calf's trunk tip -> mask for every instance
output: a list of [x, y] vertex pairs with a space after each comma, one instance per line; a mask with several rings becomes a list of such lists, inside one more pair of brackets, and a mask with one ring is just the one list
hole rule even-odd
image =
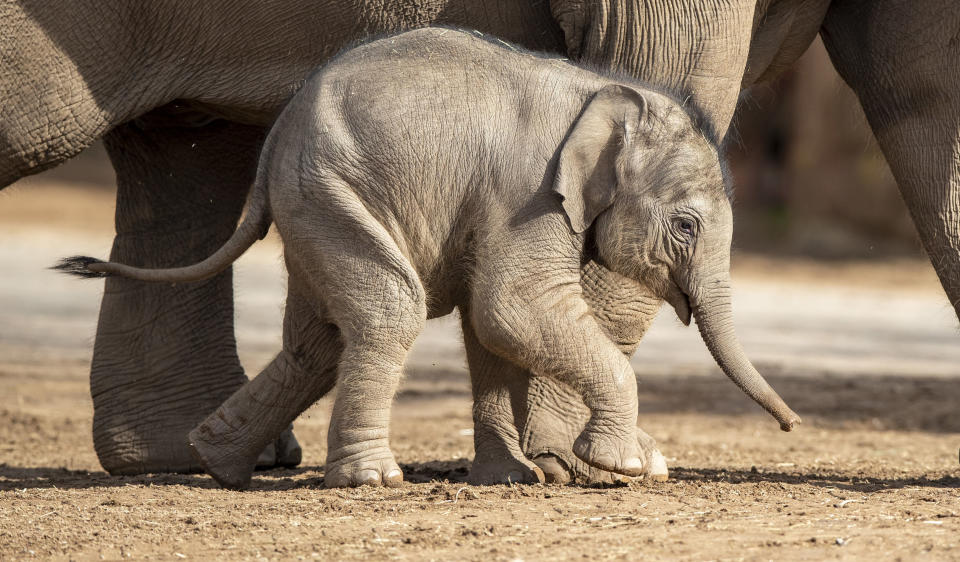
[[789, 432], [802, 420], [783, 400], [752, 365], [735, 335], [733, 329], [729, 291], [716, 292], [707, 300], [694, 304], [694, 313], [700, 333], [715, 360], [729, 378], [749, 396], [766, 410], [779, 422], [781, 430]]

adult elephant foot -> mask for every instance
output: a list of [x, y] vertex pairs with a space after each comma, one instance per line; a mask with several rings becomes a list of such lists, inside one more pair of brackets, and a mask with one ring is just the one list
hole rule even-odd
[[[91, 370], [91, 390], [94, 406], [93, 434], [95, 450], [103, 467], [112, 474], [136, 474], [154, 472], [198, 472], [201, 468], [188, 449], [186, 433], [247, 381], [238, 359], [233, 330], [232, 274], [228, 271], [203, 283], [175, 285], [145, 283], [112, 277], [106, 280]], [[113, 260], [146, 267], [165, 267], [190, 264], [207, 256], [232, 234], [252, 180], [262, 129], [219, 121], [200, 127], [143, 127], [128, 123], [115, 129], [104, 139], [118, 179], [116, 223], [117, 234], [111, 254]], [[274, 444], [273, 455], [260, 461], [265, 465], [298, 463], [301, 449], [289, 432]]]
[[[532, 376], [529, 382], [526, 417], [520, 432], [520, 443], [525, 454], [542, 470], [546, 482], [564, 484], [572, 481], [587, 483], [613, 483], [627, 481], [627, 477], [591, 467], [574, 455], [574, 443], [589, 418], [589, 411], [578, 396], [571, 389], [546, 377]], [[638, 428], [638, 446], [643, 462], [643, 478], [662, 481], [668, 479], [668, 469], [665, 459], [658, 449], [654, 439]]]

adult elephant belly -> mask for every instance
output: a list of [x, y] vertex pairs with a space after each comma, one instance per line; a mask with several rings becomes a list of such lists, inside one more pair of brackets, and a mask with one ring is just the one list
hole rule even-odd
[[314, 4], [273, 0], [244, 8], [245, 18], [223, 18], [217, 9], [198, 10], [196, 16], [182, 23], [179, 33], [190, 38], [191, 47], [181, 54], [192, 70], [186, 75], [178, 72], [174, 79], [177, 98], [214, 115], [237, 122], [269, 126], [286, 101], [303, 83], [309, 73], [345, 48], [368, 38], [424, 26], [441, 25], [470, 28], [533, 50], [563, 53], [563, 33], [551, 14], [548, 2], [518, 2], [514, 0], [423, 0], [416, 2], [384, 2], [377, 0], [330, 1]]

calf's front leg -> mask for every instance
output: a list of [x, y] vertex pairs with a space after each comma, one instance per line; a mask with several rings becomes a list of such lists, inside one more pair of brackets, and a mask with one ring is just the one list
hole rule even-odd
[[[477, 483], [504, 483], [508, 481], [542, 481], [564, 483], [574, 480], [595, 483], [620, 481], [622, 476], [589, 466], [573, 454], [573, 443], [589, 418], [589, 411], [573, 389], [548, 377], [534, 375], [487, 351], [477, 344], [466, 321], [464, 329], [474, 397], [475, 457], [470, 480]], [[603, 329], [627, 357], [631, 356], [660, 307], [662, 301], [643, 286], [605, 269], [593, 260], [581, 267], [581, 285], [584, 297]], [[638, 428], [638, 443], [644, 463], [644, 477], [663, 481], [668, 475], [666, 463], [653, 438]], [[521, 465], [525, 466], [531, 458], [538, 468], [537, 472], [518, 470]]]
[[[521, 448], [543, 471], [547, 482], [564, 483], [573, 480], [592, 482], [610, 482], [618, 480], [619, 476], [590, 466], [576, 458], [572, 451], [573, 443], [589, 417], [589, 412], [578, 395], [569, 387], [559, 384], [549, 377], [531, 376], [526, 386], [518, 426]], [[644, 286], [610, 271], [591, 259], [581, 269], [581, 284], [584, 299], [608, 336], [627, 357], [631, 356], [660, 308], [662, 301]], [[668, 475], [667, 465], [653, 438], [638, 427], [638, 443], [644, 463], [644, 476], [654, 480], [665, 480]]]
[[[643, 474], [644, 462], [639, 455], [636, 426], [637, 410], [636, 380], [628, 360], [602, 329], [582, 297], [579, 268], [559, 249], [544, 248], [542, 244], [525, 243], [522, 231], [512, 252], [497, 251], [503, 262], [496, 264], [494, 257], [484, 271], [487, 278], [473, 286], [470, 321], [479, 341], [489, 350], [528, 371], [552, 377], [574, 389], [590, 411], [590, 416], [572, 445], [573, 454], [593, 467], [630, 476]], [[540, 234], [532, 227], [527, 233], [542, 241]], [[547, 255], [554, 250], [558, 255]]]

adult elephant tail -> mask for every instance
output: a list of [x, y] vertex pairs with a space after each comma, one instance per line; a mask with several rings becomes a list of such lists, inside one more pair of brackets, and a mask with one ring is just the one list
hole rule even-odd
[[258, 240], [266, 236], [271, 223], [267, 187], [264, 175], [258, 174], [246, 215], [240, 225], [226, 242], [209, 257], [198, 263], [184, 267], [157, 269], [141, 268], [113, 262], [107, 262], [87, 256], [75, 256], [62, 259], [59, 263], [51, 268], [72, 275], [83, 278], [93, 278], [117, 276], [150, 282], [176, 283], [201, 281], [215, 276], [227, 268]]

